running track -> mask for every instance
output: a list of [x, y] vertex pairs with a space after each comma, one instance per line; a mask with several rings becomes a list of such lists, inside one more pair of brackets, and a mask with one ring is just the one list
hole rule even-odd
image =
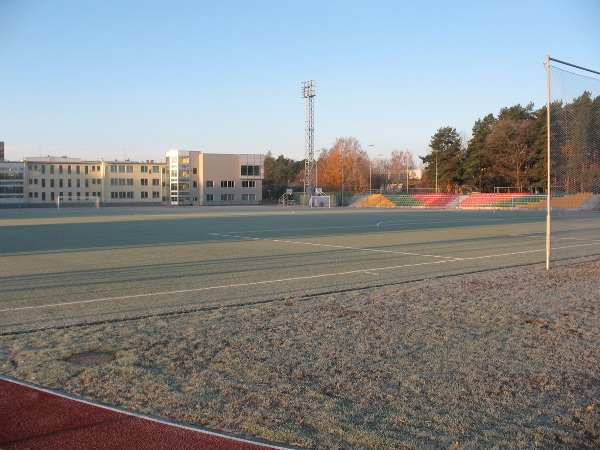
[[0, 449], [7, 450], [42, 449], [47, 450], [78, 450], [85, 449], [108, 450], [198, 449], [207, 450], [245, 450], [286, 449], [290, 448], [250, 440], [200, 429], [114, 408], [104, 406], [71, 396], [45, 389], [0, 375]]

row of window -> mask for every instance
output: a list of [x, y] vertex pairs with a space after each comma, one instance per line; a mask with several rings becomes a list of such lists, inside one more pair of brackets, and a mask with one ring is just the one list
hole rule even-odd
[[[221, 194], [221, 201], [228, 202], [236, 201], [235, 200], [235, 195], [233, 194]], [[256, 201], [256, 194], [242, 194], [242, 201]], [[212, 194], [207, 194], [206, 197], [206, 201], [211, 202], [215, 201], [214, 200], [214, 195]]]
[[[67, 192], [67, 196], [65, 197], [63, 192], [58, 192], [58, 197], [65, 200], [82, 200], [81, 192], [76, 192], [76, 195], [74, 197], [72, 192]], [[41, 198], [42, 201], [46, 201], [46, 192], [40, 192], [42, 193], [34, 192], [29, 192], [29, 198]], [[89, 192], [85, 192], [84, 197], [87, 201], [91, 197], [101, 197], [101, 192], [91, 192], [91, 196]], [[54, 192], [50, 192], [49, 201], [55, 201], [56, 197]]]
[[[37, 180], [39, 179], [35, 178], [35, 179], [29, 178], [29, 185], [38, 185], [38, 181], [40, 181], [41, 187], [44, 188], [46, 187], [46, 179]], [[73, 187], [73, 183], [77, 187], [81, 187], [81, 179], [75, 179], [75, 184], [72, 179], [67, 179], [67, 187]], [[101, 179], [91, 179], [91, 185], [101, 185]], [[51, 178], [49, 181], [49, 185], [51, 188], [55, 187], [55, 179]], [[64, 183], [64, 179], [60, 178], [58, 180], [58, 187], [63, 187]], [[84, 179], [84, 186], [89, 188], [89, 179]]]
[[[111, 164], [109, 170], [113, 173], [134, 173], [134, 165]], [[153, 166], [141, 165], [139, 170], [143, 173], [149, 173], [150, 171], [153, 173], [160, 173], [160, 166], [156, 165]]]
[[[111, 178], [111, 186], [133, 186], [134, 184], [134, 179], [116, 178]], [[139, 183], [143, 186], [148, 186], [149, 184], [149, 180], [147, 179], [141, 179]], [[152, 179], [152, 185], [155, 186], [160, 186], [160, 180], [158, 179]]]
[[[82, 168], [83, 166], [83, 173], [87, 174], [90, 172], [101, 172], [101, 165], [83, 165], [85, 166], [75, 165], [66, 165], [66, 173], [69, 174], [75, 173], [76, 174], [82, 174]], [[45, 174], [47, 169], [51, 175], [55, 173], [55, 166], [59, 174], [63, 174], [63, 165], [40, 165], [38, 169], [38, 164], [28, 164], [28, 171], [39, 171], [43, 174]], [[45, 168], [48, 167], [48, 169]]]
[[[111, 198], [114, 199], [134, 199], [135, 197], [135, 193], [130, 191], [129, 192], [125, 192], [121, 191], [122, 192], [111, 192]], [[149, 196], [149, 192], [144, 191], [140, 193], [142, 199], [146, 199], [150, 198]], [[159, 199], [160, 197], [160, 192], [158, 192], [154, 191], [153, 193], [152, 191], [152, 198], [155, 199]]]
[[[243, 188], [255, 188], [256, 186], [256, 181], [252, 180], [244, 180], [241, 182]], [[235, 181], [221, 181], [221, 187], [224, 188], [234, 188], [235, 186]], [[206, 183], [205, 184], [207, 188], [213, 188], [214, 186], [214, 182], [212, 181], [206, 181]], [[193, 187], [198, 187], [198, 183], [197, 181], [193, 181], [192, 183]]]

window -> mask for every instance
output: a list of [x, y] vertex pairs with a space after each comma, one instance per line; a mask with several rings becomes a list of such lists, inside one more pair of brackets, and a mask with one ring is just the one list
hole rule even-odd
[[81, 187], [80, 182], [81, 180], [80, 179], [76, 179], [76, 187], [79, 187], [77, 188]]
[[88, 188], [89, 186], [89, 180], [87, 179], [85, 179], [85, 187]]
[[160, 171], [160, 166], [152, 166], [152, 172], [155, 173], [159, 173]]
[[256, 199], [256, 194], [242, 194], [242, 200], [245, 201], [255, 201]]
[[194, 188], [198, 187], [198, 185], [197, 181], [193, 181], [193, 186]]
[[42, 201], [45, 201], [46, 199], [46, 193], [44, 192], [42, 192], [41, 197]]
[[41, 187], [44, 188], [45, 188], [45, 179], [41, 179]]
[[148, 192], [141, 192], [141, 197], [142, 199], [146, 199], [149, 198]]
[[148, 171], [148, 166], [142, 165], [141, 168], [141, 172], [143, 173], [147, 173]]
[[126, 169], [128, 173], [133, 173], [133, 166], [131, 165], [127, 165], [127, 169]]
[[88, 174], [89, 166], [85, 165], [87, 166], [84, 166], [84, 173], [87, 174]]
[[45, 171], [46, 167], [45, 165], [41, 165], [41, 173], [44, 174], [45, 174], [46, 170]]
[[54, 174], [54, 167], [52, 164], [50, 167], [50, 174]]
[[72, 173], [72, 169], [71, 165], [68, 165], [67, 168], [67, 174], [71, 174]]
[[58, 168], [58, 173], [61, 174], [63, 173], [63, 169], [62, 165], [59, 165]]
[[59, 180], [59, 186], [60, 188], [64, 187], [63, 184], [63, 179], [59, 179], [58, 182]]
[[206, 196], [206, 200], [210, 202], [212, 202], [214, 198], [213, 194], [207, 194]]
[[260, 166], [258, 165], [242, 165], [241, 168], [241, 175], [244, 176], [260, 176]]
[[160, 184], [160, 180], [158, 179], [153, 179], [152, 181], [152, 185], [155, 186], [159, 186]]
[[50, 187], [53, 188], [55, 187], [54, 179], [50, 179]]
[[71, 179], [67, 179], [67, 187], [70, 188], [72, 187], [72, 181]]
[[231, 188], [235, 187], [235, 182], [230, 180], [226, 181], [221, 181], [221, 185], [222, 189], [223, 187], [227, 188]]
[[193, 167], [192, 172], [195, 176], [198, 172], [198, 169], [197, 168], [194, 168]]
[[148, 179], [141, 179], [141, 185], [143, 186], [147, 186], [148, 184]]
[[161, 198], [160, 197], [160, 193], [155, 191], [154, 193], [153, 191], [153, 199]]
[[256, 182], [253, 180], [243, 180], [242, 183], [242, 187], [248, 188], [252, 188], [256, 187]]
[[234, 199], [234, 194], [221, 194], [221, 201], [233, 201]]
[[119, 165], [118, 168], [118, 172], [123, 173], [125, 172], [125, 165]]
[[80, 174], [81, 173], [80, 168], [80, 167], [78, 164], [76, 167], [76, 174]]
[[132, 179], [127, 179], [127, 185], [129, 186], [133, 186], [134, 184], [134, 180]]
[[209, 188], [213, 188], [214, 186], [214, 181], [206, 181], [206, 187]]
[[111, 165], [110, 170], [111, 173], [116, 173], [117, 171], [117, 166], [115, 165]]

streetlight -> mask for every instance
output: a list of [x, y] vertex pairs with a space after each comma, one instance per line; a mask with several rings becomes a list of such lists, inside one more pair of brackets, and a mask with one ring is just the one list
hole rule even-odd
[[[370, 166], [369, 175], [369, 195], [373, 194], [372, 193], [372, 161], [370, 155], [369, 157]], [[374, 147], [374, 144], [368, 144], [369, 147]]]
[[342, 145], [341, 152], [341, 205], [343, 208], [344, 204], [344, 166], [343, 151], [343, 147]]

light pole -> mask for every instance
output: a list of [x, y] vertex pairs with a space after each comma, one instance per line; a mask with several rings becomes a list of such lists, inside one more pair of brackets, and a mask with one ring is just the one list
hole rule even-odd
[[[369, 195], [373, 194], [372, 193], [372, 162], [370, 154], [369, 156], [370, 167], [369, 172]], [[368, 144], [369, 147], [371, 147], [371, 151], [374, 146], [374, 144]]]
[[436, 156], [435, 175], [435, 192], [437, 195], [438, 191], [438, 159], [437, 150], [436, 152]]
[[343, 148], [342, 146], [341, 153], [341, 205], [343, 208], [344, 202], [344, 169]]

